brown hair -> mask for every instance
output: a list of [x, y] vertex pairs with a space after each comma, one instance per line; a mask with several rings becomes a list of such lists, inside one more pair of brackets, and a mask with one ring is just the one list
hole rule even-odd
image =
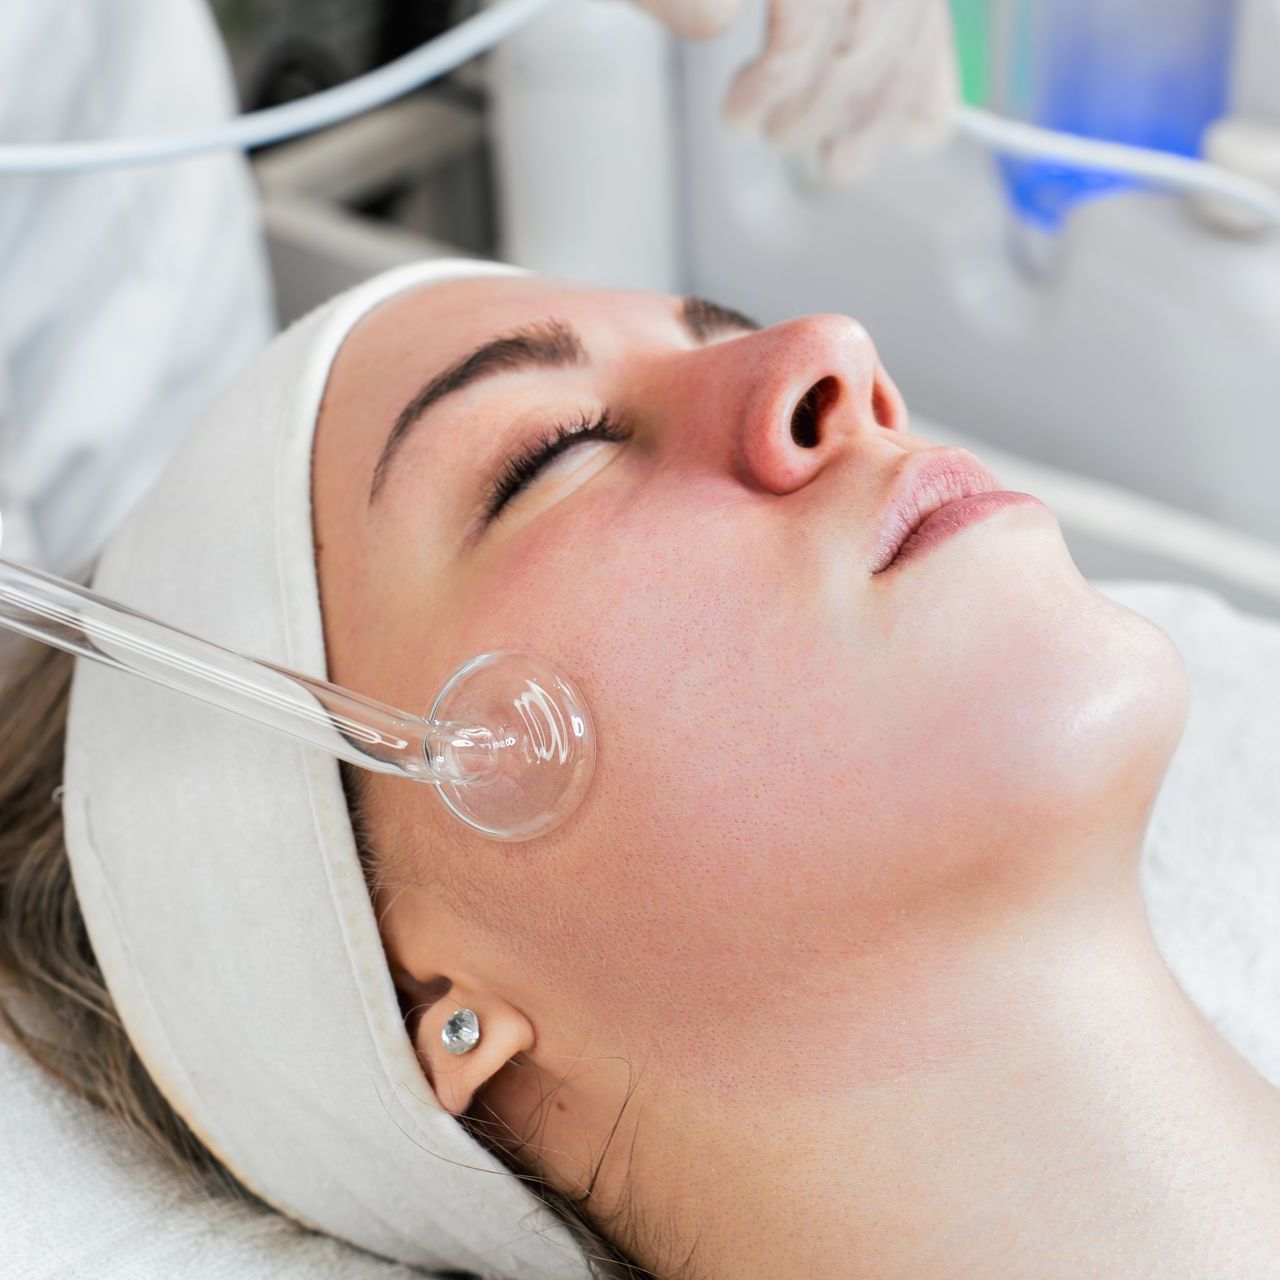
[[[64, 840], [62, 810], [55, 794], [62, 782], [65, 727], [74, 657], [68, 653], [0, 630], [0, 924], [0, 966], [6, 983], [0, 995], [0, 1031], [60, 1083], [116, 1117], [182, 1179], [204, 1191], [212, 1189], [269, 1213], [276, 1211], [247, 1189], [193, 1133], [155, 1085], [130, 1043], [95, 959], [75, 893]], [[504, 1140], [503, 1126], [481, 1101], [460, 1122], [561, 1219], [588, 1257], [597, 1280], [655, 1280], [653, 1274], [627, 1258], [588, 1218], [585, 1200], [569, 1198], [521, 1162], [518, 1148]], [[371, 898], [380, 873], [380, 860], [369, 839], [364, 804], [364, 774], [343, 763], [342, 778]], [[91, 568], [72, 578], [87, 585]]]

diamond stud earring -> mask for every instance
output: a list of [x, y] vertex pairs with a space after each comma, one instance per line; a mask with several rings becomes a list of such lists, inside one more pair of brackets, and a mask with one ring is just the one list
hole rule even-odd
[[442, 1028], [441, 1038], [447, 1052], [456, 1055], [468, 1052], [479, 1042], [480, 1036], [479, 1022], [475, 1013], [467, 1008], [460, 1008], [452, 1014]]

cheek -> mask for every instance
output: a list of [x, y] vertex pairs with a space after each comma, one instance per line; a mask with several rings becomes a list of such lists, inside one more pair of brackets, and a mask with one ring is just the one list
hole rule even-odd
[[[672, 519], [611, 528], [606, 541], [526, 538], [469, 599], [461, 647], [525, 646], [560, 662], [581, 686], [597, 722], [598, 762], [593, 787], [579, 816], [544, 844], [511, 851], [500, 884], [497, 928], [525, 967], [536, 967], [579, 1004], [612, 1022], [664, 1024], [674, 1007], [740, 1024], [782, 993], [781, 975], [796, 963], [787, 948], [762, 949], [762, 936], [807, 936], [810, 905], [829, 885], [833, 854], [878, 783], [865, 761], [866, 725], [850, 740], [850, 712], [864, 697], [860, 675], [848, 669], [847, 616], [825, 617], [815, 579], [795, 576], [795, 565], [726, 522], [693, 529]], [[854, 879], [846, 848], [838, 860], [847, 879]]]
[[896, 950], [926, 910], [954, 914], [955, 885], [1014, 872], [1029, 853], [1028, 832], [1062, 820], [1065, 808], [1099, 804], [1100, 790], [1150, 734], [1151, 706], [1166, 689], [1168, 668], [1150, 664], [1161, 634], [1091, 591], [1069, 564], [1004, 549], [983, 561], [970, 589], [944, 564], [879, 598], [853, 578], [834, 592], [816, 564], [779, 556], [775, 538], [711, 520], [696, 529], [649, 515], [641, 528], [617, 524], [594, 542], [525, 530], [491, 574], [480, 575], [453, 630], [458, 660], [489, 647], [522, 647], [552, 657], [579, 683], [596, 719], [599, 755], [593, 787], [577, 817], [542, 842], [476, 849], [468, 894], [517, 970], [538, 974], [539, 989], [646, 1044], [659, 1045], [686, 1030], [713, 1060], [794, 1005], [834, 1000], [833, 979], [868, 990], [868, 975]]

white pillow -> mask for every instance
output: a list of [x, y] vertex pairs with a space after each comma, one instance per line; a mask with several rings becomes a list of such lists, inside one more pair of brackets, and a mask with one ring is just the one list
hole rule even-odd
[[[1186, 659], [1192, 684], [1188, 726], [1153, 812], [1143, 859], [1142, 880], [1156, 942], [1178, 980], [1209, 1021], [1272, 1085], [1280, 1086], [1280, 945], [1276, 940], [1280, 902], [1280, 623], [1242, 613], [1206, 589], [1163, 583], [1120, 581], [1094, 584], [1105, 594], [1152, 619], [1172, 636]], [[270, 1277], [322, 1280], [408, 1280], [423, 1273], [389, 1263], [299, 1227], [284, 1217], [186, 1193], [155, 1158], [131, 1142], [114, 1121], [47, 1078], [10, 1045], [0, 1047], [0, 1274], [30, 1280], [169, 1280], [180, 1275], [222, 1280]]]

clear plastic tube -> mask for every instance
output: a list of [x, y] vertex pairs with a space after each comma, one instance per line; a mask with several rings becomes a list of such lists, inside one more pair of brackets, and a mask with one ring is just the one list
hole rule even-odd
[[1038, 158], [1130, 176], [1167, 188], [1212, 194], [1233, 200], [1266, 217], [1271, 224], [1280, 227], [1280, 193], [1264, 183], [1218, 166], [1164, 152], [1064, 134], [1009, 119], [972, 106], [962, 106], [957, 114], [960, 133], [1000, 153], [1027, 158]]
[[324, 128], [389, 102], [451, 71], [496, 44], [543, 9], [550, 0], [503, 0], [408, 54], [352, 80], [297, 101], [239, 116], [223, 125], [183, 134], [47, 144], [0, 145], [0, 174], [29, 174], [92, 170], [166, 162], [221, 150], [248, 150]]
[[411, 714], [322, 680], [232, 650], [173, 627], [54, 575], [0, 559], [0, 627], [159, 684], [320, 748], [365, 769], [433, 783], [447, 808], [469, 825], [499, 840], [525, 839], [551, 829], [576, 809], [589, 784], [595, 761], [594, 729], [584, 701], [570, 682], [537, 656], [508, 650], [484, 654], [465, 663], [446, 683], [428, 717]]

